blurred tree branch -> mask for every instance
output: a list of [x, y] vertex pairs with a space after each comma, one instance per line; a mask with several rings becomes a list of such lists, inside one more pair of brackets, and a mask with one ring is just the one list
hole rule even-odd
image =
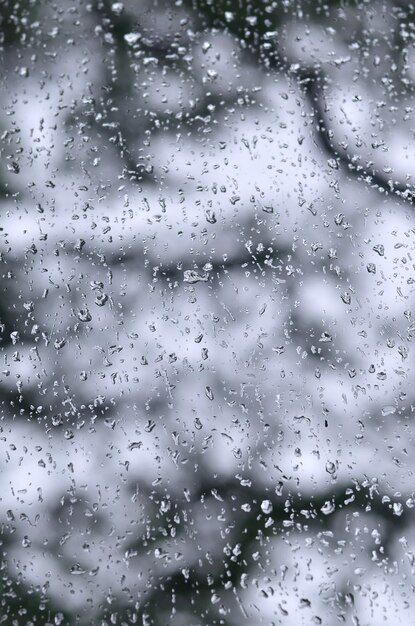
[[385, 176], [371, 165], [358, 163], [361, 158], [347, 152], [347, 148], [340, 147], [336, 142], [334, 132], [330, 127], [329, 113], [330, 109], [325, 100], [325, 95], [328, 85], [327, 79], [323, 73], [307, 68], [303, 68], [295, 72], [300, 84], [303, 88], [307, 100], [315, 116], [315, 126], [317, 137], [324, 152], [332, 159], [334, 167], [341, 167], [347, 176], [352, 176], [361, 182], [367, 183], [371, 188], [376, 189], [386, 195], [393, 194], [401, 201], [411, 204], [415, 204], [415, 192], [412, 185], [403, 183]]

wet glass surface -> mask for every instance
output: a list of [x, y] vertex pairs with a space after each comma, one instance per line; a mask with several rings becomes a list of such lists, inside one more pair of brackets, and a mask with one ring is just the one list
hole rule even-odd
[[413, 377], [415, 234], [413, 175], [414, 128], [414, 6], [406, 2], [315, 2], [224, 0], [45, 2], [10, 0], [0, 7], [1, 82], [0, 367], [1, 543], [0, 625], [87, 625], [200, 626], [347, 624], [361, 626], [410, 624], [413, 605], [414, 544]]

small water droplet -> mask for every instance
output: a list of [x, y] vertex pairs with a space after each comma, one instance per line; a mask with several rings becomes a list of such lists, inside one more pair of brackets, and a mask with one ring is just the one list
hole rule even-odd
[[402, 503], [398, 502], [394, 502], [396, 503], [393, 503], [393, 511], [394, 515], [399, 516], [401, 516], [403, 513], [403, 507]]
[[336, 470], [336, 467], [334, 463], [330, 461], [329, 460], [326, 464], [326, 472], [330, 474], [331, 475], [335, 474]]
[[140, 40], [141, 36], [139, 33], [135, 32], [131, 32], [124, 35], [124, 39], [128, 45], [133, 45], [137, 43]]
[[283, 490], [283, 484], [280, 480], [275, 487], [275, 492], [277, 496], [282, 496]]
[[86, 242], [82, 239], [78, 239], [74, 247], [76, 251], [81, 252]]
[[215, 224], [217, 222], [215, 214], [215, 212], [209, 209], [207, 209], [205, 215], [206, 217], [206, 221], [211, 224]]
[[170, 500], [162, 500], [160, 506], [160, 511], [163, 513], [165, 513], [169, 511], [171, 507], [171, 503]]
[[92, 320], [92, 317], [88, 309], [86, 308], [79, 310], [78, 315], [78, 319], [82, 322], [88, 322]]
[[116, 2], [111, 5], [111, 10], [117, 15], [121, 15], [124, 10], [124, 6], [122, 2]]
[[261, 504], [261, 509], [263, 512], [264, 513], [268, 515], [272, 513], [273, 507], [272, 502], [269, 500], [263, 500]]
[[96, 305], [101, 307], [105, 305], [108, 300], [108, 295], [104, 293], [100, 293], [102, 294], [98, 294], [95, 299], [95, 303]]
[[140, 449], [142, 445], [142, 442], [140, 441], [136, 442], [132, 442], [132, 443], [128, 445], [128, 450], [131, 451], [136, 449]]
[[335, 511], [335, 507], [334, 503], [330, 501], [326, 501], [324, 505], [321, 508], [322, 513], [325, 515], [329, 515]]
[[379, 256], [384, 256], [384, 247], [382, 244], [378, 244], [374, 246], [373, 245], [373, 250], [379, 254]]
[[242, 457], [242, 452], [241, 448], [236, 447], [232, 449], [233, 454], [236, 459], [241, 459]]
[[26, 301], [23, 306], [27, 311], [32, 312], [34, 310], [35, 306], [33, 302], [31, 301]]

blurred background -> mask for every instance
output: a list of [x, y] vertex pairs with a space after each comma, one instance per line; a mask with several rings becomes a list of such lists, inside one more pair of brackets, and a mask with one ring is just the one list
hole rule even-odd
[[146, 626], [349, 624], [355, 626], [412, 623], [415, 557], [413, 379], [415, 225], [413, 192], [415, 7], [407, 2], [252, 0], [3, 1], [0, 8], [1, 92], [0, 346], [1, 562], [0, 625], [140, 624]]

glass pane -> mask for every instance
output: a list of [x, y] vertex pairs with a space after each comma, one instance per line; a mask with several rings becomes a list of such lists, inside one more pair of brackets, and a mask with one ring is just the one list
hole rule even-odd
[[414, 6], [405, 2], [305, 2], [258, 0], [141, 0], [80, 2], [8, 0], [1, 7], [1, 266], [0, 448], [2, 461], [0, 625], [49, 625], [238, 626], [242, 624], [410, 624], [415, 556], [412, 427], [415, 399], [411, 386], [415, 243], [412, 155], [414, 148]]

